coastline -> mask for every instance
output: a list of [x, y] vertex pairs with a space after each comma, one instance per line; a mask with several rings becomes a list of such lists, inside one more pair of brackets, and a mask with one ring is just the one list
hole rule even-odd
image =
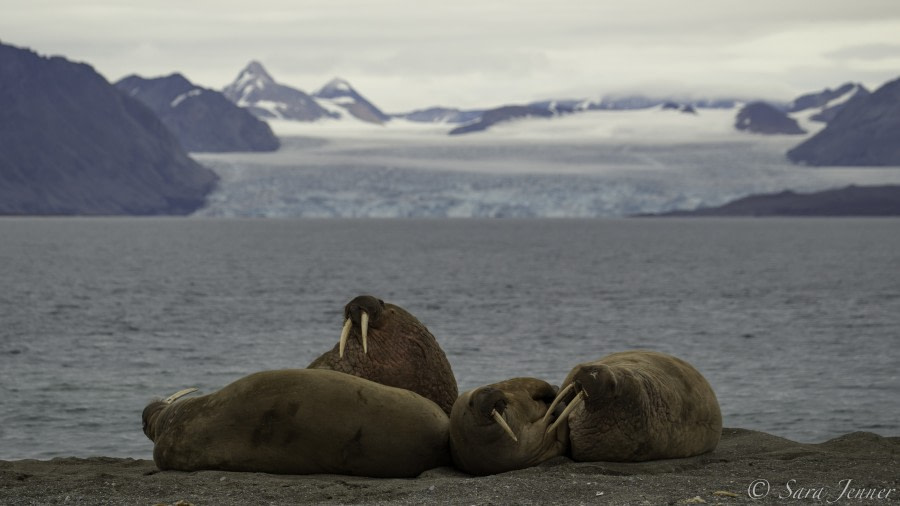
[[451, 468], [434, 468], [413, 479], [384, 479], [331, 475], [296, 476], [216, 471], [182, 472], [157, 470], [152, 461], [103, 457], [0, 461], [0, 503], [11, 505], [50, 504], [219, 504], [223, 505], [323, 503], [346, 504], [412, 504], [435, 503], [460, 504], [733, 504], [801, 501], [831, 504], [900, 502], [900, 437], [886, 437], [866, 432], [853, 432], [819, 444], [799, 443], [761, 432], [727, 427], [715, 452], [691, 458], [634, 463], [579, 463], [560, 456], [533, 468], [476, 478]]

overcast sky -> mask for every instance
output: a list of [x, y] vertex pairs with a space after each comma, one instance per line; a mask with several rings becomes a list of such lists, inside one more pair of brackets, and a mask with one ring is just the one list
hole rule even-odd
[[873, 88], [900, 76], [900, 0], [553, 0], [438, 0], [177, 0], [0, 0], [0, 41], [90, 64], [112, 82], [132, 73], [151, 78], [179, 71], [198, 85], [221, 90], [251, 60], [259, 60], [276, 80], [311, 93], [337, 75], [350, 81], [355, 88], [386, 112], [400, 112], [435, 105], [483, 107], [548, 98], [590, 98], [621, 91], [688, 91], [703, 95], [741, 94], [788, 100], [796, 94], [857, 80]]

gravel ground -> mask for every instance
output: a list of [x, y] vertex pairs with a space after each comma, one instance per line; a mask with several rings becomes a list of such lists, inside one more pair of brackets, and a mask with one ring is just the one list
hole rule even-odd
[[414, 479], [379, 479], [330, 475], [295, 476], [213, 471], [190, 472], [158, 471], [152, 461], [103, 457], [38, 460], [0, 461], [0, 504], [16, 505], [47, 504], [223, 505], [312, 504], [650, 504], [875, 504], [900, 502], [900, 437], [885, 437], [863, 432], [852, 433], [820, 444], [801, 444], [760, 432], [738, 429], [725, 429], [719, 446], [714, 453], [692, 458], [636, 463], [579, 463], [560, 457], [533, 468], [484, 477], [472, 477], [451, 468], [433, 469]]

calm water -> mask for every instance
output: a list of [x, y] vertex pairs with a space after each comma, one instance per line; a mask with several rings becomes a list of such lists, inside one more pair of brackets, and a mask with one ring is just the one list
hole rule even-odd
[[208, 393], [254, 370], [305, 366], [338, 340], [343, 305], [356, 294], [371, 293], [407, 308], [429, 326], [449, 356], [462, 390], [519, 375], [539, 376], [557, 384], [574, 364], [628, 348], [652, 348], [685, 357], [706, 375], [719, 395], [727, 425], [761, 430], [810, 443], [855, 430], [900, 435], [900, 220], [373, 220], [59, 219], [1, 219], [0, 234], [0, 459], [103, 455], [149, 458], [153, 447], [141, 432], [140, 412], [150, 399], [193, 385]]

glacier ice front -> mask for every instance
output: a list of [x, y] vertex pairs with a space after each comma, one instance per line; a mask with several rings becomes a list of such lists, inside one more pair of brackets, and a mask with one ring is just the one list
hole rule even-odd
[[353, 126], [292, 123], [279, 152], [266, 154], [194, 155], [221, 176], [221, 184], [199, 216], [316, 217], [612, 217], [718, 205], [753, 193], [770, 193], [784, 190], [813, 191], [853, 184], [900, 183], [900, 170], [814, 170], [789, 164], [784, 155], [797, 139], [748, 137], [734, 131], [730, 124], [733, 112], [723, 112], [719, 118], [705, 110], [702, 118], [656, 111], [587, 113], [549, 120], [533, 120], [504, 125], [485, 133], [462, 138], [447, 136], [445, 127], [410, 123], [403, 127], [398, 119], [383, 127], [358, 122]]

